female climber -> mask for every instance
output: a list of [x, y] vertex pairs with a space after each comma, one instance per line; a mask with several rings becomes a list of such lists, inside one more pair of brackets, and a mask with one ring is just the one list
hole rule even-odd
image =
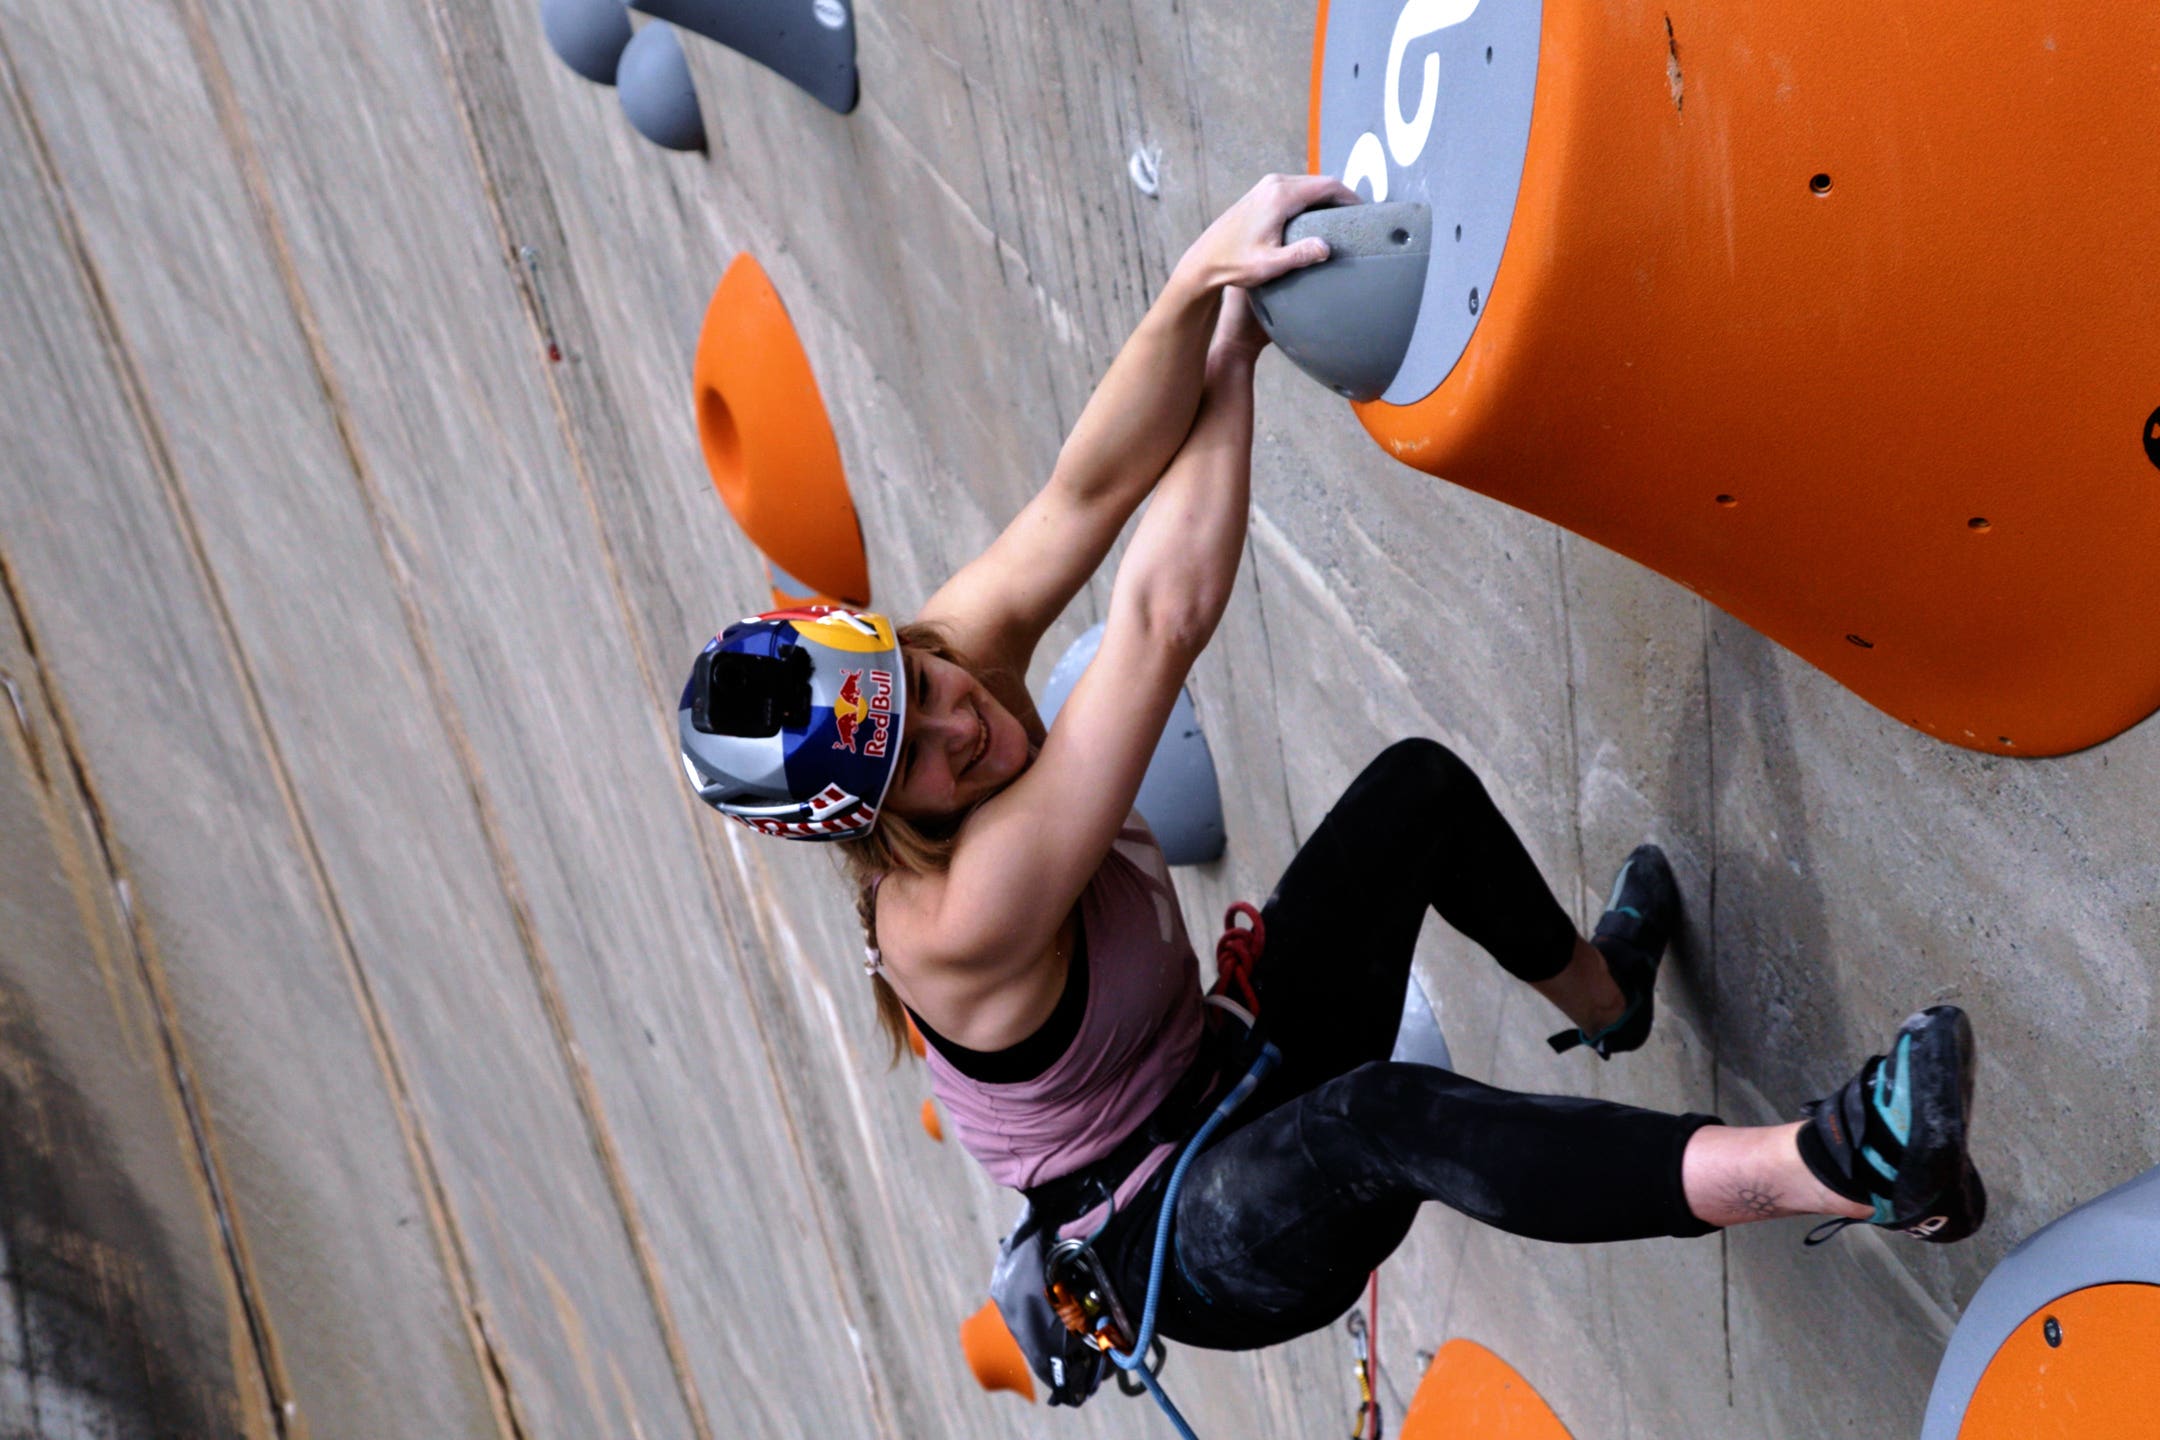
[[[700, 654], [679, 714], [685, 767], [703, 799], [767, 834], [840, 841], [855, 887], [880, 1018], [897, 1047], [911, 1016], [926, 1041], [933, 1087], [964, 1146], [1054, 1234], [1088, 1238], [1113, 1287], [1135, 1305], [1146, 1283], [1171, 1153], [1237, 1076], [1236, 1026], [1207, 1004], [1163, 859], [1133, 802], [1174, 700], [1229, 602], [1247, 526], [1255, 361], [1266, 343], [1242, 290], [1327, 257], [1323, 241], [1281, 244], [1288, 216], [1355, 198], [1330, 178], [1267, 178], [1216, 219], [1189, 248], [1080, 413], [1045, 485], [995, 541], [932, 596], [912, 625], [845, 611], [788, 611], [732, 625]], [[1649, 1036], [1658, 963], [1679, 921], [1680, 898], [1662, 853], [1646, 845], [1627, 858], [1591, 937], [1581, 937], [1477, 777], [1437, 742], [1407, 739], [1386, 749], [1353, 782], [1297, 854], [1253, 926], [1231, 925], [1221, 954], [1257, 960], [1245, 993], [1282, 1062], [1192, 1165], [1174, 1209], [1160, 1333], [1220, 1349], [1269, 1345], [1326, 1324], [1349, 1306], [1428, 1200], [1523, 1236], [1573, 1243], [1684, 1235], [1783, 1216], [1825, 1216], [1824, 1233], [1863, 1220], [1942, 1243], [1973, 1233], [1986, 1201], [1966, 1149], [1975, 1049], [1962, 1012], [1940, 1005], [1906, 1019], [1887, 1048], [1792, 1123], [1748, 1128], [1595, 1100], [1507, 1092], [1444, 1070], [1389, 1061], [1419, 928], [1429, 907], [1558, 1008], [1572, 1027], [1554, 1040], [1610, 1058]], [[1099, 653], [1047, 731], [1022, 681], [1037, 644], [1146, 501], [1116, 571]]]

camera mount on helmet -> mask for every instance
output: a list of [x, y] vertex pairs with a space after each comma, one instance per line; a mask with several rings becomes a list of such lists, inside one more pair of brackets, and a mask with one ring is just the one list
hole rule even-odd
[[812, 663], [808, 652], [798, 645], [783, 645], [775, 656], [707, 649], [693, 663], [691, 722], [700, 733], [755, 738], [777, 735], [785, 728], [803, 729], [810, 723]]

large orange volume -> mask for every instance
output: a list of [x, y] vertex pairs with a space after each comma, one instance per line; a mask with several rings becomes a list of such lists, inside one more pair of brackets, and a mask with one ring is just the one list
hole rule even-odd
[[[1388, 394], [1356, 411], [1375, 441], [1407, 464], [1538, 514], [1661, 571], [1787, 647], [1894, 717], [1953, 744], [2014, 755], [2056, 754], [2102, 742], [2160, 708], [2160, 7], [2148, 4], [2033, 5], [2012, 0], [1792, 4], [1755, 0], [1544, 0], [1535, 35], [1535, 87], [1504, 241], [1486, 293], [1441, 296], [1450, 323], [1476, 327], [1429, 394]], [[1515, 55], [1480, 45], [1421, 73], [1441, 24], [1485, 24], [1476, 0], [1335, 0], [1320, 7], [1310, 161], [1338, 173], [1386, 154], [1445, 131], [1412, 111], [1421, 83], [1439, 95], [1465, 95]], [[1323, 117], [1379, 67], [1398, 85], [1395, 115]], [[1383, 40], [1331, 54], [1329, 16], [1378, 9]], [[1435, 202], [1436, 264], [1452, 220]], [[1482, 0], [1502, 18], [1537, 0]], [[1393, 169], [1397, 199], [1420, 177]]]
[[2062, 1297], [2027, 1319], [2005, 1339], [1979, 1380], [1959, 1431], [1960, 1440], [2127, 1440], [2154, 1435], [2160, 1417], [2160, 1287], [2143, 1284], [2110, 1284], [2086, 1288]]
[[728, 266], [709, 304], [698, 342], [693, 379], [698, 428], [712, 482], [739, 526], [783, 575], [774, 577], [775, 593], [864, 607], [871, 603], [867, 563], [860, 525], [846, 483], [840, 453], [806, 354], [774, 286], [755, 258], [745, 253]]
[[1447, 1341], [1435, 1355], [1401, 1423], [1399, 1440], [1570, 1440], [1568, 1431], [1531, 1384], [1491, 1351], [1465, 1338]]

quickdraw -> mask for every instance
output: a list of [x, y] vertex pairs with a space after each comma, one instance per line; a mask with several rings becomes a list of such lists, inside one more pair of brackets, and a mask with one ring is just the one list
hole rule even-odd
[[1382, 1413], [1374, 1386], [1377, 1375], [1377, 1291], [1378, 1273], [1376, 1269], [1369, 1284], [1367, 1305], [1370, 1314], [1353, 1308], [1345, 1322], [1351, 1341], [1353, 1357], [1353, 1375], [1359, 1391], [1359, 1404], [1353, 1420], [1350, 1440], [1383, 1440], [1384, 1428]]
[[[1045, 1288], [1053, 1309], [1065, 1328], [1105, 1355], [1130, 1344], [1132, 1326], [1092, 1245], [1091, 1240], [1067, 1239], [1052, 1248], [1045, 1260]], [[1158, 1377], [1168, 1354], [1164, 1343], [1156, 1337], [1150, 1351], [1147, 1370]], [[1145, 1393], [1145, 1386], [1121, 1369], [1116, 1372], [1120, 1391], [1130, 1396]]]
[[1050, 1251], [1045, 1262], [1045, 1286], [1057, 1315], [1069, 1331], [1081, 1336], [1100, 1351], [1127, 1347], [1132, 1333], [1130, 1323], [1089, 1240], [1069, 1239], [1058, 1242]]

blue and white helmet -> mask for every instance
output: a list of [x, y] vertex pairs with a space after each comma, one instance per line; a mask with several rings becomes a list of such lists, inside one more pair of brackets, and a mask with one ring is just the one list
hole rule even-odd
[[684, 769], [701, 799], [761, 833], [807, 841], [857, 838], [871, 830], [895, 772], [905, 703], [905, 668], [892, 621], [881, 615], [823, 605], [769, 612], [729, 626], [699, 653], [680, 703], [678, 719]]

